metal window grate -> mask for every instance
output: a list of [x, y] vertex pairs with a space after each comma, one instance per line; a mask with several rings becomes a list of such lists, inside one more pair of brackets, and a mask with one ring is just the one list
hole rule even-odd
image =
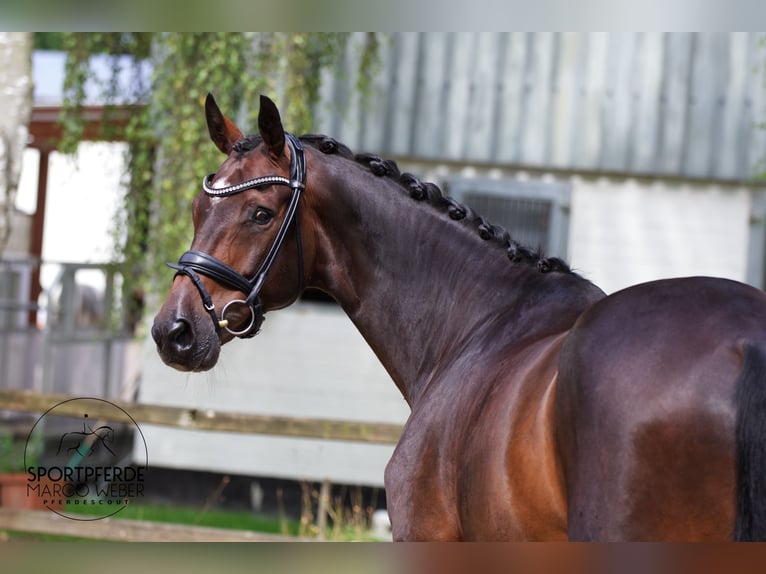
[[468, 191], [463, 195], [463, 202], [468, 206], [491, 222], [507, 229], [513, 239], [530, 248], [547, 250], [549, 240], [552, 206], [552, 202], [548, 200], [523, 198], [505, 197], [496, 194]]
[[515, 241], [535, 250], [542, 250], [546, 255], [566, 258], [568, 244], [569, 206], [571, 183], [563, 181], [521, 181], [509, 179], [500, 180], [477, 178], [451, 177], [445, 181], [448, 194], [470, 207], [477, 213], [492, 223], [504, 227]]

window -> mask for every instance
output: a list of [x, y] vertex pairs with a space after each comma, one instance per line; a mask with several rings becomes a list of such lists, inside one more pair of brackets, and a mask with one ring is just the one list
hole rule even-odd
[[553, 182], [482, 179], [466, 178], [448, 178], [445, 183], [446, 192], [456, 200], [470, 207], [477, 213], [492, 223], [504, 227], [515, 241], [533, 249], [541, 249], [545, 255], [567, 258], [568, 229], [569, 221], [569, 204], [572, 186], [566, 182]]

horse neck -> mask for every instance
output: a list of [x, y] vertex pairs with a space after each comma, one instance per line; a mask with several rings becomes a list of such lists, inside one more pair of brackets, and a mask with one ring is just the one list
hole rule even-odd
[[341, 175], [330, 170], [321, 177], [323, 185], [305, 196], [309, 209], [315, 211], [317, 262], [309, 284], [329, 292], [340, 304], [381, 361], [409, 404], [413, 407], [425, 387], [435, 376], [435, 366], [442, 366], [465, 350], [470, 341], [477, 342], [494, 324], [499, 344], [510, 345], [514, 339], [530, 335], [531, 316], [528, 301], [523, 304], [526, 320], [523, 325], [504, 324], [497, 330], [498, 321], [512, 320], [513, 311], [528, 294], [538, 290], [533, 286], [545, 279], [532, 265], [510, 262], [500, 247], [487, 245], [470, 224], [453, 221], [434, 207], [410, 198], [405, 190], [390, 177], [377, 177], [352, 162]]

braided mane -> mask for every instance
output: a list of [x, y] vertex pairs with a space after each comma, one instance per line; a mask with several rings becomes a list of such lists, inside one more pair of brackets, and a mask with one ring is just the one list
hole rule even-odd
[[[474, 227], [482, 239], [495, 244], [505, 249], [508, 257], [513, 262], [535, 265], [541, 273], [555, 272], [572, 273], [568, 264], [558, 257], [545, 257], [538, 251], [533, 250], [512, 239], [509, 232], [502, 227], [491, 223], [468, 207], [443, 194], [439, 187], [432, 183], [422, 181], [410, 173], [401, 173], [396, 163], [373, 154], [354, 154], [347, 146], [328, 136], [311, 134], [302, 136], [300, 140], [328, 155], [338, 155], [367, 167], [377, 177], [390, 177], [399, 183], [415, 201], [425, 201], [436, 209], [445, 211], [451, 219], [462, 222], [466, 225]], [[255, 148], [262, 142], [260, 136], [249, 136], [233, 145], [233, 151], [242, 154]]]

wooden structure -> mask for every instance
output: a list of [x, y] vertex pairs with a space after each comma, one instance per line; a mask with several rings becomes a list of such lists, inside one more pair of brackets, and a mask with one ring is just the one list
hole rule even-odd
[[[140, 425], [147, 424], [158, 425], [190, 430], [262, 434], [266, 435], [389, 444], [397, 444], [402, 425], [344, 420], [312, 419], [295, 417], [259, 415], [243, 412], [222, 412], [209, 409], [203, 411], [188, 408], [115, 401], [115, 405], [130, 415], [119, 418], [120, 413], [106, 403], [102, 405], [94, 403], [89, 411], [90, 417], [117, 422], [135, 422]], [[76, 397], [71, 395], [0, 390], [0, 404], [4, 409], [32, 413], [46, 412], [52, 405], [57, 405], [56, 415], [69, 415], [76, 417], [82, 415], [77, 405], [59, 404]]]
[[[36, 261], [42, 260], [43, 236], [48, 189], [48, 175], [50, 154], [58, 149], [62, 136], [62, 128], [60, 123], [61, 107], [34, 107], [29, 128], [30, 138], [29, 147], [36, 149], [39, 153], [36, 208], [32, 218], [30, 238], [29, 256]], [[112, 141], [123, 141], [123, 131], [131, 112], [129, 107], [124, 107], [117, 110], [110, 110], [109, 115], [105, 116], [104, 106], [90, 106], [83, 110], [84, 125], [83, 140], [103, 141], [107, 138]], [[39, 267], [33, 271], [30, 283], [29, 301], [36, 301], [41, 293]], [[36, 311], [30, 311], [29, 324], [33, 326], [36, 322]], [[105, 134], [102, 126], [107, 116], [111, 129]]]
[[[115, 401], [119, 409], [95, 402], [91, 404], [90, 415], [94, 418], [115, 422], [136, 422], [140, 428], [150, 424], [197, 431], [246, 433], [278, 436], [388, 444], [396, 444], [401, 429], [400, 425], [361, 423], [351, 421], [253, 415], [246, 413], [230, 413], [152, 405]], [[70, 520], [48, 511], [28, 511], [0, 508], [0, 529], [42, 534], [50, 534], [116, 541], [235, 542], [269, 542], [302, 541], [300, 538], [246, 531], [109, 518], [92, 521], [84, 520]], [[42, 413], [57, 404], [57, 414], [79, 416], [79, 411], [66, 404], [59, 404], [76, 397], [70, 395], [0, 390], [0, 403], [4, 410], [32, 413]], [[320, 533], [324, 532], [321, 524], [326, 524], [327, 501], [318, 507]], [[322, 485], [324, 499], [328, 498], [329, 482]]]

